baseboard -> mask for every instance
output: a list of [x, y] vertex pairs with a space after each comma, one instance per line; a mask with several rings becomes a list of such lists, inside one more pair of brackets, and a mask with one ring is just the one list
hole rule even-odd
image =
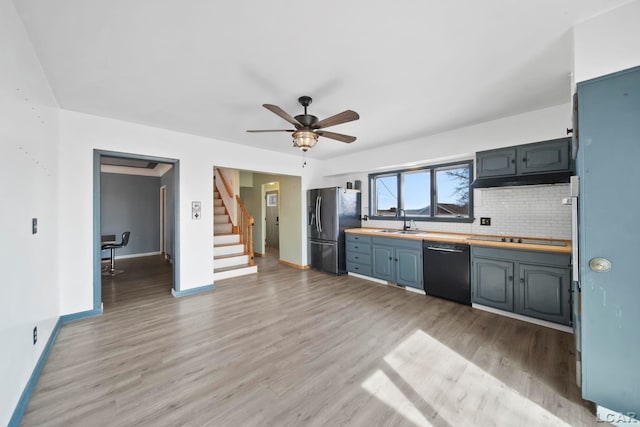
[[350, 272], [349, 271], [347, 275], [352, 276], [373, 282], [384, 285], [388, 285], [390, 283], [389, 282], [379, 279], [364, 275], [356, 273]]
[[283, 264], [283, 265], [299, 269], [304, 270], [310, 269], [310, 266], [308, 265], [300, 265], [292, 263], [287, 261], [281, 260], [279, 260], [279, 263]]
[[55, 324], [50, 336], [26, 385], [19, 399], [13, 414], [8, 423], [8, 427], [18, 427], [20, 424], [40, 375], [48, 358], [50, 352], [57, 338], [60, 329], [63, 322], [61, 316]]
[[116, 260], [121, 259], [144, 257], [158, 255], [159, 255], [163, 254], [159, 251], [156, 252], [152, 252], [142, 253], [123, 255], [116, 255], [115, 258]]
[[177, 298], [178, 298], [199, 293], [210, 291], [215, 289], [215, 286], [212, 284], [208, 285], [206, 285], [181, 291], [177, 291], [174, 289], [171, 290], [172, 295]]
[[94, 317], [102, 315], [103, 311], [101, 307], [100, 309], [97, 309], [80, 312], [70, 314], [61, 316], [61, 320], [62, 324], [64, 324], [75, 321], [87, 318]]
[[254, 257], [264, 257], [264, 254], [260, 253], [254, 252]]
[[534, 324], [562, 331], [564, 332], [573, 333], [573, 329], [569, 326], [557, 324], [555, 323], [526, 316], [486, 306], [479, 304], [472, 303], [472, 307], [481, 310], [504, 316]]

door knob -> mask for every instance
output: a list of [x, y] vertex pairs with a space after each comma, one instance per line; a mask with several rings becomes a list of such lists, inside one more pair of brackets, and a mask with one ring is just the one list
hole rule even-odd
[[589, 266], [592, 271], [597, 272], [606, 272], [610, 270], [612, 266], [611, 262], [607, 259], [606, 258], [596, 257], [597, 258], [592, 258], [589, 262]]

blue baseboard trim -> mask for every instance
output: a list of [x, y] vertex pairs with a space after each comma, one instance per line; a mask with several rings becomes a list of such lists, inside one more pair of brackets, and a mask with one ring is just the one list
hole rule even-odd
[[58, 318], [45, 347], [22, 393], [11, 418], [8, 423], [8, 427], [18, 427], [21, 422], [40, 375], [48, 358], [50, 352], [56, 340], [62, 324], [62, 318]]
[[172, 295], [177, 298], [195, 294], [213, 290], [215, 289], [215, 286], [212, 284], [208, 285], [206, 285], [181, 291], [177, 291], [174, 289], [171, 290]]
[[80, 312], [70, 314], [61, 316], [62, 324], [66, 324], [73, 321], [80, 320], [86, 318], [98, 316], [102, 315], [103, 312], [102, 309], [96, 309]]

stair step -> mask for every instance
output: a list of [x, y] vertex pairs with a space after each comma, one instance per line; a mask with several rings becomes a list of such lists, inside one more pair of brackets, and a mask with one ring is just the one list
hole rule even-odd
[[227, 234], [232, 232], [232, 226], [231, 222], [226, 224], [214, 224], [214, 234], [218, 234], [219, 233], [223, 234]]
[[217, 234], [217, 232], [214, 236], [214, 246], [228, 244], [232, 244], [239, 243], [240, 241], [240, 235], [238, 234], [225, 233]]
[[219, 199], [214, 199], [214, 207], [216, 207], [223, 206], [222, 199], [217, 198]]
[[240, 267], [232, 268], [218, 268], [214, 269], [213, 278], [214, 282], [218, 280], [247, 275], [257, 273], [257, 265], [250, 265], [246, 264], [246, 265]]
[[214, 199], [220, 198], [220, 195], [218, 191], [214, 191]]
[[220, 268], [237, 266], [249, 263], [249, 256], [244, 254], [240, 255], [232, 255], [214, 256], [214, 271]]
[[219, 215], [226, 214], [226, 212], [224, 206], [218, 206], [214, 207], [214, 213], [215, 215]]
[[244, 255], [244, 244], [226, 244], [224, 245], [215, 245], [213, 249], [214, 257], [229, 255]]
[[230, 221], [228, 215], [224, 214], [219, 215], [217, 214], [215, 215], [214, 216], [214, 224], [221, 224], [230, 223]]

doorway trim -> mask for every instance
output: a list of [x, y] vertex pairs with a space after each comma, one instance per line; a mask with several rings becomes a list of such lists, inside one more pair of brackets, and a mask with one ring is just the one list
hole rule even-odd
[[102, 312], [101, 273], [101, 160], [103, 156], [149, 161], [172, 164], [174, 171], [174, 224], [173, 257], [173, 289], [176, 293], [180, 293], [180, 251], [178, 243], [180, 241], [179, 236], [179, 209], [180, 205], [179, 200], [179, 160], [167, 158], [104, 150], [94, 149], [93, 164], [93, 300], [94, 312]]
[[166, 237], [165, 235], [166, 229], [165, 225], [166, 221], [166, 185], [162, 185], [160, 188], [160, 251], [162, 256], [166, 259]]

